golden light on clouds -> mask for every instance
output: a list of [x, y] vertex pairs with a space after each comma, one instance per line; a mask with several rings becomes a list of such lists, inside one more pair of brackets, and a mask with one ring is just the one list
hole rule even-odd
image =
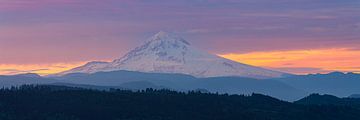
[[[269, 68], [286, 72], [298, 74], [319, 73], [325, 73], [333, 71], [354, 72], [360, 73], [360, 50], [345, 48], [333, 48], [331, 49], [322, 49], [302, 50], [280, 51], [256, 52], [247, 53], [241, 54], [232, 53], [228, 54], [224, 54], [218, 55], [229, 59], [251, 65]], [[80, 66], [88, 62], [86, 61], [82, 62], [65, 63], [43, 64], [26, 64], [22, 65], [16, 64], [0, 64], [0, 75], [7, 75], [25, 73], [36, 73], [42, 75], [46, 75], [56, 73]]]
[[0, 75], [9, 75], [27, 73], [36, 73], [42, 75], [46, 75], [60, 72], [71, 69], [72, 68], [85, 64], [87, 62], [76, 62], [72, 63], [63, 63], [45, 64], [26, 64], [22, 65], [14, 64], [0, 64]]
[[[310, 73], [306, 71], [301, 72], [301, 70], [293, 71], [297, 68], [307, 70], [313, 68], [314, 72], [326, 72], [333, 71], [356, 72], [360, 72], [360, 50], [345, 48], [333, 48], [331, 49], [323, 49], [303, 50], [281, 51], [257, 52], [248, 53], [242, 54], [224, 54], [218, 55], [226, 58], [240, 62], [252, 65], [270, 68], [281, 70], [285, 70], [285, 72], [289, 72], [301, 74]], [[288, 70], [283, 69], [288, 67]]]

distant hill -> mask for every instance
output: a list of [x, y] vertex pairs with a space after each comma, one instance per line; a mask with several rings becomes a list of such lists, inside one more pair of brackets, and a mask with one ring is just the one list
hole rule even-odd
[[307, 93], [295, 88], [289, 86], [281, 82], [274, 80], [260, 80], [251, 78], [233, 77], [224, 77], [202, 78], [197, 78], [192, 76], [181, 74], [153, 73], [147, 73], [127, 71], [113, 71], [111, 72], [100, 72], [91, 74], [81, 73], [74, 73], [59, 77], [32, 77], [35, 75], [27, 76], [22, 75], [8, 76], [0, 76], [0, 85], [4, 87], [9, 87], [15, 85], [15, 86], [25, 84], [39, 84], [62, 85], [73, 87], [91, 88], [100, 90], [112, 88], [120, 88], [133, 90], [151, 88], [160, 89], [165, 88], [180, 91], [185, 91], [201, 89], [212, 92], [235, 94], [245, 94], [260, 93], [276, 97], [285, 100], [293, 101], [301, 98], [307, 95]]
[[47, 78], [42, 77], [36, 74], [21, 74], [19, 75], [0, 75], [0, 87], [5, 87], [18, 86], [26, 84], [49, 84], [57, 81], [55, 79]]
[[296, 75], [284, 78], [275, 79], [293, 87], [299, 89], [312, 93], [317, 93], [334, 95], [340, 97], [347, 97], [352, 94], [360, 93], [360, 74], [350, 73], [332, 72], [334, 73], [324, 74], [320, 74], [300, 75]]
[[[196, 78], [192, 76], [181, 74], [150, 73], [135, 72], [129, 71], [114, 71], [110, 72], [100, 72], [92, 74], [80, 73], [69, 74], [64, 76], [54, 78], [54, 79], [61, 80], [66, 83], [81, 84], [97, 85], [104, 86], [120, 86], [125, 83], [134, 82], [138, 82], [136, 86], [142, 86], [139, 84], [150, 83], [155, 87], [168, 88], [181, 91], [185, 91], [199, 89], [205, 89], [211, 92], [227, 93], [232, 94], [243, 94], [260, 93], [276, 97], [281, 99], [293, 101], [301, 98], [307, 95], [307, 93], [303, 91], [289, 86], [283, 83], [276, 80], [260, 80], [251, 78], [235, 77], [222, 77], [200, 78]], [[137, 83], [132, 83], [133, 86]]]
[[213, 94], [197, 92], [193, 91], [189, 92], [178, 92], [167, 90], [160, 90], [148, 89], [136, 92], [125, 90], [119, 90], [113, 89], [109, 91], [101, 91], [62, 86], [48, 85], [40, 86], [22, 86], [18, 88], [4, 89], [0, 89], [0, 119], [3, 120], [360, 120], [360, 110], [352, 107], [342, 106], [322, 106], [307, 104], [297, 104], [286, 102], [261, 94], [241, 95]]
[[48, 84], [61, 83], [70, 86], [80, 86], [86, 88], [104, 89], [113, 88], [119, 88], [136, 90], [150, 88], [160, 89], [165, 88], [180, 91], [185, 91], [201, 89], [214, 93], [245, 94], [260, 93], [272, 96], [283, 100], [294, 101], [302, 98], [312, 93], [328, 94], [340, 97], [347, 97], [352, 94], [356, 93], [360, 93], [360, 75], [353, 73], [344, 73], [336, 72], [328, 74], [320, 74], [302, 75], [290, 76], [285, 78], [273, 79], [258, 79], [239, 77], [220, 77], [198, 78], [188, 75], [180, 74], [158, 73], [148, 73], [128, 71], [112, 71], [110, 72], [99, 72], [90, 74], [84, 73], [73, 73], [58, 77], [42, 77], [35, 74], [28, 74], [8, 76], [0, 76], [0, 86], [5, 87], [16, 86], [24, 84]]
[[23, 74], [18, 74], [13, 76], [24, 77], [37, 78], [41, 78], [41, 76], [37, 74], [33, 73], [27, 73]]
[[61, 86], [74, 88], [89, 89], [96, 90], [100, 90], [109, 91], [111, 89], [120, 89], [125, 90], [127, 89], [119, 86], [98, 86], [94, 85], [80, 84], [63, 83], [52, 83], [50, 84], [44, 84], [42, 85], [51, 86]]

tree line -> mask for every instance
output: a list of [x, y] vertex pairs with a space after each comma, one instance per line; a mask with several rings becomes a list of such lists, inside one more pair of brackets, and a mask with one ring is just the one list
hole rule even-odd
[[162, 90], [150, 89], [136, 91], [113, 89], [107, 91], [103, 91], [79, 88], [72, 87], [45, 85], [24, 85], [24, 86], [0, 89], [0, 120], [311, 120], [356, 120], [360, 119], [360, 110], [357, 108], [346, 106], [303, 104], [299, 104], [282, 101], [268, 96], [259, 94], [245, 95], [235, 95], [211, 93], [206, 93], [198, 91], [180, 92], [169, 90]]

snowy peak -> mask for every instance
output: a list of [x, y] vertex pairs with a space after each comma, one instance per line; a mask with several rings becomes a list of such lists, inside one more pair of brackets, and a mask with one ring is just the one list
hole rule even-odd
[[91, 61], [93, 62], [89, 62], [84, 65], [85, 66], [94, 66], [103, 64], [107, 64], [109, 62], [97, 61]]
[[171, 43], [175, 44], [174, 43], [180, 44], [191, 45], [188, 42], [181, 37], [173, 33], [163, 32], [165, 31], [160, 31], [149, 39], [148, 42], [164, 42]]
[[158, 61], [165, 60], [170, 60], [181, 61], [184, 59], [182, 58], [178, 58], [185, 55], [190, 46], [190, 44], [185, 40], [181, 37], [175, 34], [161, 31], [153, 36], [149, 39], [142, 45], [132, 50], [124, 56], [122, 58], [114, 60], [113, 64], [116, 65], [124, 64], [124, 62], [131, 61], [137, 61], [135, 60], [154, 58]]
[[93, 73], [103, 71], [112, 71], [121, 70], [156, 73], [178, 73], [191, 75], [197, 77], [208, 77], [231, 76], [237, 76], [255, 78], [267, 78], [282, 77], [285, 73], [269, 70], [232, 61], [198, 49], [191, 46], [189, 42], [177, 35], [161, 31], [148, 39], [145, 43], [127, 53], [124, 56], [109, 63], [103, 62], [91, 62], [87, 64], [62, 73], [63, 74], [73, 73], [77, 72], [84, 73]]
[[161, 31], [150, 38], [144, 45], [140, 46], [140, 48], [148, 48], [153, 51], [157, 51], [169, 49], [184, 49], [190, 46], [189, 42], [188, 42], [181, 37], [175, 34], [171, 33], [169, 33]]

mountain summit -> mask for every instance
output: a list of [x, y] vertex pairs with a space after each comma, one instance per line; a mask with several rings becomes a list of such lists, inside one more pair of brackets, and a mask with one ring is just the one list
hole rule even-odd
[[237, 76], [255, 78], [270, 78], [281, 77], [287, 73], [282, 73], [240, 63], [205, 52], [195, 48], [188, 42], [179, 36], [171, 33], [159, 32], [153, 36], [142, 45], [132, 50], [122, 57], [111, 62], [91, 62], [79, 67], [57, 74], [58, 75], [63, 75], [71, 73], [93, 73], [103, 71], [112, 71], [121, 70], [145, 72], [156, 73], [178, 73], [191, 75], [197, 77], [208, 77], [231, 76]]

